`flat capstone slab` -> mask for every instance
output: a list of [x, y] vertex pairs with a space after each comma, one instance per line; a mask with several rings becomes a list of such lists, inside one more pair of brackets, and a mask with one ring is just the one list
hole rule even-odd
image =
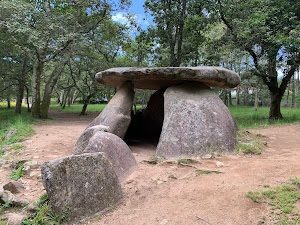
[[133, 83], [135, 88], [140, 89], [147, 89], [156, 90], [167, 87], [176, 85], [188, 81], [199, 82], [204, 84], [209, 87], [232, 88], [236, 87], [240, 82], [241, 80], [237, 73], [227, 69], [220, 67], [212, 67], [206, 66], [204, 67], [159, 67], [147, 68], [127, 67], [113, 68], [97, 73], [95, 77], [98, 82], [107, 86], [120, 87], [125, 81], [129, 80]]

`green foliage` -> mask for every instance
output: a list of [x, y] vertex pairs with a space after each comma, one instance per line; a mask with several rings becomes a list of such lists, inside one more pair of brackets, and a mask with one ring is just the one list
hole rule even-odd
[[[50, 107], [59, 111], [64, 112], [71, 113], [75, 113], [77, 114], [81, 112], [83, 105], [84, 104], [74, 104], [69, 107], [68, 106], [63, 109], [60, 105], [52, 102]], [[87, 112], [101, 112], [105, 108], [106, 104], [89, 104], [88, 109], [87, 107]]]
[[220, 171], [206, 170], [197, 170], [196, 175], [198, 176], [204, 174], [212, 174], [213, 173], [218, 174], [222, 173]]
[[107, 209], [111, 212], [112, 212], [118, 207], [113, 205], [111, 206]]
[[167, 158], [165, 156], [158, 154], [150, 158], [148, 162], [151, 164], [157, 164], [165, 160]]
[[[22, 141], [26, 137], [30, 136], [35, 133], [33, 128], [33, 124], [36, 120], [32, 118], [28, 112], [24, 112], [21, 114], [15, 114], [13, 110], [0, 110], [0, 147], [4, 145], [6, 145]], [[9, 136], [11, 137], [7, 137], [8, 132], [10, 132], [13, 134]]]
[[174, 174], [170, 174], [168, 177], [168, 178], [173, 179], [177, 179], [177, 178]]
[[0, 214], [3, 213], [6, 209], [11, 207], [12, 206], [12, 202], [10, 201], [9, 201], [4, 204], [0, 205]]
[[23, 176], [22, 172], [23, 172], [24, 165], [22, 164], [17, 170], [13, 170], [9, 178], [16, 181], [21, 177]]
[[293, 184], [283, 184], [282, 186], [278, 186], [265, 191], [249, 191], [245, 196], [249, 198], [258, 203], [267, 202], [271, 207], [271, 213], [275, 215], [278, 220], [278, 224], [298, 224], [300, 221], [300, 215], [299, 210], [295, 209], [295, 203], [300, 200], [300, 191], [299, 180], [296, 176], [296, 178], [291, 178]]
[[259, 155], [262, 153], [263, 145], [260, 135], [253, 135], [249, 132], [247, 131], [243, 131], [245, 132], [238, 132], [237, 138], [238, 142], [235, 148], [236, 150], [237, 155], [240, 151], [245, 154], [252, 154]]
[[190, 164], [192, 162], [191, 159], [183, 158], [179, 158], [177, 161], [178, 164]]
[[10, 147], [10, 148], [15, 150], [22, 149], [26, 146], [23, 144], [15, 144]]
[[62, 215], [60, 216], [56, 216], [54, 212], [51, 208], [51, 205], [48, 198], [48, 196], [45, 192], [40, 198], [37, 204], [38, 207], [38, 211], [32, 214], [22, 222], [23, 225], [35, 225], [39, 224], [44, 225], [58, 225], [63, 224], [67, 220], [70, 208], [66, 209]]

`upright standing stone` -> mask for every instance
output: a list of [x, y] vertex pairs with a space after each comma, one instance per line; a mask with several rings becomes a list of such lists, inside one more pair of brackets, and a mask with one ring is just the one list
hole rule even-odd
[[125, 81], [101, 113], [92, 122], [88, 127], [89, 128], [96, 125], [100, 125], [109, 126], [110, 132], [118, 136], [123, 139], [126, 133], [131, 120], [131, 113], [133, 105], [134, 93], [134, 87], [131, 81]]
[[68, 213], [67, 221], [71, 222], [83, 220], [112, 206], [116, 206], [121, 200], [123, 196], [121, 186], [112, 166], [107, 159], [104, 153], [88, 153], [90, 154], [75, 155], [67, 157], [56, 159], [52, 161], [46, 162], [41, 166], [42, 178], [43, 184], [46, 190], [53, 209], [56, 215], [60, 216], [64, 213]]
[[157, 154], [163, 155], [167, 158], [175, 158], [189, 156], [195, 156], [213, 152], [228, 152], [233, 151], [236, 143], [235, 132], [237, 128], [235, 123], [228, 109], [217, 95], [206, 86], [202, 84], [188, 83], [182, 85], [169, 87], [164, 93], [165, 101], [164, 108], [165, 116], [162, 131], [157, 149]]

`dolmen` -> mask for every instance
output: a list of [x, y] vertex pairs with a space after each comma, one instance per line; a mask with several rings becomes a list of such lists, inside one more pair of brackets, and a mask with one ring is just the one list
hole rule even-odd
[[[115, 96], [100, 115], [95, 119], [93, 124], [99, 124], [115, 128], [111, 132], [122, 138], [126, 135], [135, 137], [144, 134], [147, 136], [151, 135], [159, 139], [157, 147], [156, 155], [163, 156], [168, 159], [175, 159], [185, 157], [195, 157], [210, 153], [227, 153], [233, 151], [236, 143], [236, 134], [237, 127], [228, 109], [219, 97], [212, 91], [210, 87], [228, 88], [235, 88], [240, 82], [240, 78], [237, 73], [221, 67], [171, 67], [149, 68], [112, 68], [96, 74], [96, 81], [107, 86], [120, 87]], [[151, 96], [146, 108], [132, 116], [131, 124], [129, 123], [133, 98], [134, 88], [141, 89], [158, 90]], [[119, 124], [117, 131], [114, 124]]]
[[[156, 154], [169, 159], [198, 156], [209, 153], [225, 153], [233, 151], [236, 143], [236, 133], [237, 127], [228, 109], [216, 94], [209, 87], [232, 88], [240, 84], [240, 77], [235, 72], [219, 67], [173, 67], [151, 68], [129, 68], [112, 68], [96, 74], [96, 80], [102, 84], [119, 88], [117, 92], [104, 109], [91, 123], [84, 131], [77, 141], [71, 156], [66, 157], [46, 162], [42, 165], [42, 180], [53, 209], [57, 216], [67, 213], [69, 222], [84, 220], [119, 204], [122, 200], [124, 195], [120, 183], [126, 179], [137, 167], [136, 161], [129, 147], [123, 139], [134, 138], [150, 138], [158, 140]], [[134, 115], [132, 111], [135, 93], [134, 88], [141, 89], [157, 90], [151, 96], [146, 108], [139, 110]]]

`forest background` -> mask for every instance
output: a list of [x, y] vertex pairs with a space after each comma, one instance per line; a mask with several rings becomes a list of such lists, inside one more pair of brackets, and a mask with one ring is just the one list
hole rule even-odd
[[[141, 13], [141, 6], [126, 0], [117, 1], [95, 0], [85, 1], [75, 0], [71, 1], [57, 0], [1, 0], [0, 8], [0, 97], [5, 107], [10, 108], [13, 101], [16, 105], [15, 112], [22, 113], [22, 102], [27, 104], [32, 116], [36, 118], [48, 118], [49, 104], [56, 102], [63, 108], [70, 106], [76, 102], [83, 104], [81, 114], [85, 114], [89, 103], [107, 103], [117, 90], [99, 84], [93, 79], [96, 73], [112, 67], [211, 66], [221, 66], [237, 72], [243, 78], [241, 83], [235, 90], [215, 89], [226, 105], [241, 105], [258, 107], [266, 105], [269, 109], [269, 119], [282, 119], [281, 107], [298, 107], [300, 103], [299, 67], [300, 63], [300, 2], [293, 0], [255, 0], [246, 2], [235, 0], [147, 0], [142, 3], [145, 13]], [[136, 90], [135, 104], [145, 105], [152, 92], [145, 90]]]

